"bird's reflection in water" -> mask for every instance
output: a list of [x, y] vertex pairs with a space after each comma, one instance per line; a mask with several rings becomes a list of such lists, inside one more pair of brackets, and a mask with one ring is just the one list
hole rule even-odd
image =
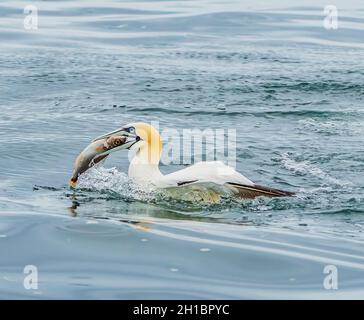
[[[183, 210], [180, 209], [181, 202], [175, 206], [169, 202], [162, 202], [154, 203], [139, 201], [132, 201], [128, 199], [114, 198], [113, 196], [105, 198], [105, 195], [95, 194], [91, 195], [87, 191], [79, 189], [65, 195], [72, 202], [68, 209], [70, 216], [75, 217], [86, 217], [92, 219], [105, 220], [109, 220], [117, 222], [126, 223], [131, 226], [140, 230], [146, 231], [150, 230], [152, 225], [161, 221], [175, 221], [179, 220], [195, 222], [206, 222], [230, 224], [241, 225], [255, 225], [254, 221], [240, 217], [237, 219], [229, 220], [225, 218], [221, 211], [216, 209], [212, 211], [202, 207], [187, 207]], [[99, 210], [94, 210], [99, 203], [98, 200], [102, 201], [103, 204]], [[103, 206], [107, 203], [107, 207]]]
[[[143, 231], [149, 231], [151, 228], [152, 221], [148, 221], [144, 220], [142, 221], [130, 219], [118, 219], [113, 216], [112, 218], [104, 216], [98, 216], [94, 215], [90, 218], [98, 220], [110, 220], [117, 221], [119, 222], [128, 224], [130, 226]], [[71, 206], [67, 208], [71, 217], [77, 217], [78, 215], [77, 210], [81, 205], [81, 203], [77, 200], [77, 196], [75, 190], [69, 197], [71, 200]]]
[[76, 210], [80, 205], [80, 204], [77, 200], [76, 196], [76, 192], [74, 191], [70, 197], [71, 201], [72, 201], [72, 205], [69, 207], [68, 208], [70, 215], [70, 216], [75, 217], [77, 216], [77, 212]]

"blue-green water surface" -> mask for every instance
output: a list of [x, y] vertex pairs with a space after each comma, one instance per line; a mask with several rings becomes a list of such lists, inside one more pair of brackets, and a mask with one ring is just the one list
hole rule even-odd
[[[225, 298], [237, 299], [246, 298], [364, 298], [364, 143], [364, 5], [359, 1], [335, 1], [339, 11], [339, 29], [325, 29], [323, 25], [325, 1], [221, 1], [205, 0], [183, 1], [79, 1], [31, 1], [38, 9], [38, 30], [26, 30], [23, 25], [25, 1], [1, 1], [0, 9], [0, 298], [122, 299]], [[296, 197], [224, 203], [212, 206], [154, 200], [130, 189], [126, 173], [128, 165], [127, 153], [117, 152], [101, 167], [90, 173], [74, 194], [67, 186], [75, 157], [95, 137], [132, 121], [159, 122], [161, 130], [168, 128], [236, 129], [237, 145], [237, 169], [256, 183], [299, 192]], [[25, 265], [38, 267], [39, 282], [37, 290], [26, 290], [23, 285]], [[338, 290], [328, 290], [324, 285], [324, 267], [334, 265], [338, 271]], [[185, 167], [176, 164], [160, 166], [164, 173]]]

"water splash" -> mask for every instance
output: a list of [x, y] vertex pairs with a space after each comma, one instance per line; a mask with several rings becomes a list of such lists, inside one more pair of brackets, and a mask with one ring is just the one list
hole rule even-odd
[[[236, 198], [230, 194], [224, 194], [218, 202], [214, 203], [201, 202], [198, 197], [190, 196], [193, 190], [187, 188], [181, 192], [182, 196], [178, 197], [164, 190], [157, 190], [146, 185], [137, 185], [124, 173], [115, 168], [106, 168], [99, 166], [93, 168], [80, 177], [76, 203], [88, 211], [92, 205], [100, 200], [108, 203], [107, 217], [112, 219], [116, 213], [116, 219], [122, 215], [137, 214], [143, 213], [142, 206], [151, 206], [155, 209], [148, 210], [145, 215], [160, 217], [162, 211], [164, 218], [177, 219], [185, 219], [189, 220], [210, 219], [231, 224], [274, 225], [281, 225], [284, 220], [290, 227], [302, 224], [302, 219], [311, 221], [304, 224], [307, 228], [314, 216], [321, 213], [334, 213], [345, 214], [351, 210], [354, 206], [358, 206], [358, 201], [354, 199], [352, 194], [355, 189], [348, 183], [332, 177], [319, 168], [308, 161], [298, 161], [288, 154], [284, 154], [280, 157], [284, 167], [299, 174], [313, 176], [320, 179], [324, 184], [310, 188], [301, 188], [295, 197], [279, 198], [273, 198], [259, 197], [255, 199], [242, 199]], [[120, 211], [120, 200], [128, 207], [127, 212]], [[301, 209], [306, 213], [306, 218], [302, 218]], [[295, 212], [295, 215], [290, 217], [289, 212]], [[343, 198], [348, 200], [343, 202]]]
[[332, 186], [333, 185], [341, 187], [347, 187], [352, 185], [350, 182], [341, 180], [334, 177], [325, 172], [320, 168], [309, 162], [308, 160], [298, 161], [294, 159], [287, 153], [283, 153], [281, 156], [281, 161], [284, 167], [289, 170], [302, 175], [310, 175], [315, 177], [319, 179], [326, 185]]
[[[236, 208], [240, 208], [243, 212], [256, 214], [270, 211], [276, 209], [287, 209], [287, 206], [297, 205], [297, 201], [302, 202], [302, 198], [292, 202], [292, 199], [276, 199], [261, 197], [254, 199], [243, 199], [237, 198], [229, 193], [223, 193], [219, 200], [214, 202], [209, 202], [201, 201], [203, 194], [206, 190], [200, 188], [197, 190], [190, 186], [179, 187], [177, 191], [175, 187], [170, 190], [159, 190], [147, 185], [139, 185], [132, 181], [125, 173], [121, 172], [116, 168], [105, 168], [101, 166], [95, 166], [80, 177], [78, 188], [86, 197], [82, 200], [92, 201], [93, 198], [97, 198], [101, 195], [107, 200], [113, 200], [120, 199], [126, 201], [137, 201], [146, 203], [155, 204], [161, 207], [168, 208], [185, 212], [199, 212], [203, 215], [217, 213], [223, 217], [230, 209]], [[93, 193], [90, 197], [89, 190]]]
[[143, 186], [135, 184], [125, 173], [118, 171], [116, 167], [110, 168], [105, 168], [101, 166], [96, 166], [81, 176], [79, 182], [79, 188], [104, 193], [108, 193], [112, 197], [116, 195], [127, 200], [152, 201], [156, 196], [155, 190], [147, 186], [148, 185]]
[[299, 120], [298, 123], [303, 127], [298, 129], [305, 132], [309, 131], [314, 132], [318, 134], [329, 135], [344, 135], [348, 136], [353, 135], [360, 134], [362, 127], [361, 123], [359, 121], [357, 122], [353, 119], [350, 118], [350, 121], [343, 121], [342, 117], [338, 117], [331, 120], [321, 121], [323, 120], [315, 119], [311, 117], [305, 119]]

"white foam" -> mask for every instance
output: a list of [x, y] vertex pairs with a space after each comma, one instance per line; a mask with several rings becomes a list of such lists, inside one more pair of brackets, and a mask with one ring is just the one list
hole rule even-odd
[[331, 176], [318, 167], [314, 165], [307, 160], [301, 161], [297, 161], [293, 159], [285, 152], [282, 156], [282, 163], [285, 168], [292, 171], [300, 173], [306, 175], [311, 175], [324, 181], [325, 183], [332, 184], [343, 187], [353, 185], [349, 182], [340, 180]]
[[140, 200], [145, 201], [154, 199], [155, 195], [155, 190], [154, 190], [148, 186], [143, 186], [135, 184], [125, 173], [118, 171], [116, 167], [110, 168], [105, 168], [100, 166], [91, 169], [80, 177], [78, 187], [82, 189], [90, 189], [96, 191], [106, 191], [112, 193], [116, 193], [123, 197], [131, 199]]

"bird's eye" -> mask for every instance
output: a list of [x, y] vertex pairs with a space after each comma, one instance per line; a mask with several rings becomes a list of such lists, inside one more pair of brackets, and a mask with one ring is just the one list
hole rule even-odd
[[128, 133], [135, 133], [135, 128], [134, 127], [130, 127], [128, 131], [130, 132]]

